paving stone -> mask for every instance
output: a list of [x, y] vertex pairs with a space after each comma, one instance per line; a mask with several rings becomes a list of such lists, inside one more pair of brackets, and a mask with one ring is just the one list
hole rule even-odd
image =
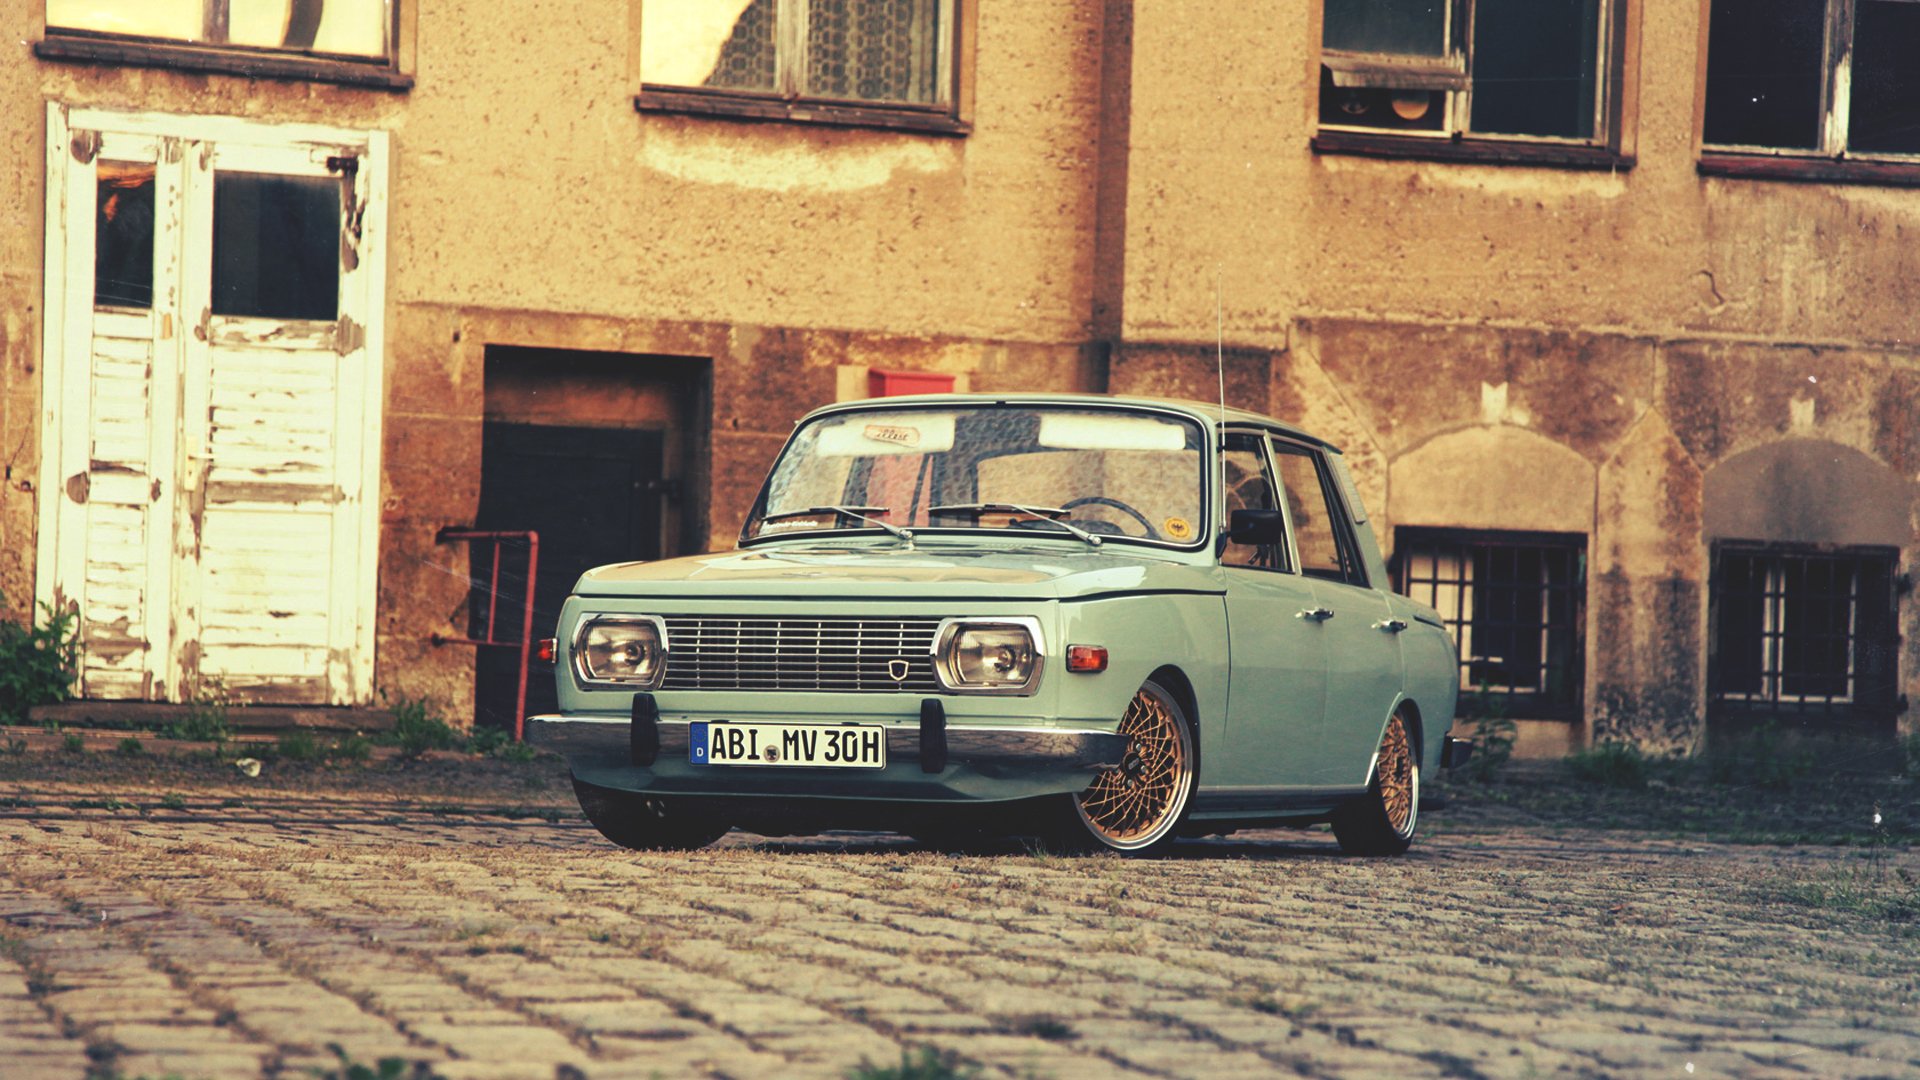
[[[252, 791], [245, 809], [196, 793], [190, 817], [0, 813], [0, 932], [20, 947], [0, 956], [0, 1076], [81, 1076], [91, 1063], [64, 1023], [121, 1048], [109, 1064], [124, 1075], [253, 1076], [269, 1061], [286, 1077], [336, 1065], [325, 1044], [339, 1042], [356, 1061], [431, 1060], [446, 1077], [554, 1077], [563, 1064], [600, 1080], [630, 1076], [840, 1077], [863, 1059], [891, 1066], [903, 1047], [934, 1045], [1012, 1075], [1319, 1076], [1687, 1075], [1900, 1075], [1920, 1071], [1911, 941], [1835, 913], [1783, 912], [1742, 900], [1744, 881], [1849, 868], [1846, 853], [1500, 832], [1467, 839], [1435, 836], [1401, 860], [1331, 860], [1326, 836], [1252, 833], [1184, 848], [1152, 864], [1011, 856], [931, 856], [894, 837], [846, 834], [772, 841], [736, 834], [707, 852], [642, 855], [612, 850], [582, 823], [423, 810], [398, 796]], [[1890, 851], [1889, 867], [1920, 870], [1920, 853]], [[68, 801], [100, 795], [70, 784]]]

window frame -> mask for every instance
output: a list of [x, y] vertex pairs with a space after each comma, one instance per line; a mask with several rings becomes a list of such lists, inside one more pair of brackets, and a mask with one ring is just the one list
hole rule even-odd
[[[1220, 519], [1216, 525], [1219, 538], [1216, 560], [1223, 569], [1247, 570], [1265, 573], [1283, 573], [1301, 576], [1292, 517], [1279, 482], [1270, 431], [1257, 428], [1227, 428], [1220, 437]], [[1254, 562], [1229, 562], [1226, 556], [1231, 548], [1252, 546], [1232, 544], [1227, 538], [1233, 509], [1228, 500], [1229, 491], [1225, 482], [1226, 460], [1230, 442], [1238, 439], [1251, 441], [1258, 458], [1267, 496], [1281, 514], [1285, 535], [1279, 543], [1254, 548], [1270, 548], [1270, 564], [1257, 561], [1262, 557], [1256, 554]]]
[[[1706, 700], [1710, 731], [1737, 734], [1784, 722], [1814, 733], [1893, 736], [1901, 708], [1898, 666], [1899, 604], [1903, 591], [1899, 549], [1887, 546], [1802, 544], [1723, 539], [1713, 541], [1708, 591]], [[1732, 694], [1722, 686], [1728, 674], [1722, 646], [1728, 557], [1761, 560], [1769, 573], [1791, 561], [1847, 562], [1853, 569], [1848, 612], [1846, 677], [1850, 688], [1842, 701], [1834, 695], [1784, 694], [1786, 652], [1789, 637], [1785, 616], [1787, 593], [1782, 588], [1779, 629], [1770, 631], [1765, 621], [1774, 613], [1762, 612], [1761, 692]], [[1885, 621], [1878, 642], [1861, 625], [1863, 604], [1885, 605], [1870, 613]], [[1862, 579], [1868, 571], [1885, 574], [1884, 594], [1872, 595]], [[1770, 667], [1764, 650], [1767, 637], [1777, 638], [1778, 668]], [[1879, 650], [1880, 671], [1864, 669], [1862, 650]], [[1762, 602], [1774, 594], [1762, 590]], [[1770, 678], [1775, 685], [1770, 694], [1767, 687]]]
[[[1582, 533], [1572, 533], [1401, 525], [1396, 528], [1391, 574], [1395, 592], [1435, 607], [1458, 649], [1459, 677], [1463, 685], [1455, 711], [1458, 719], [1480, 715], [1482, 695], [1497, 695], [1505, 704], [1505, 715], [1519, 719], [1577, 722], [1583, 719], [1586, 669], [1587, 558], [1590, 537]], [[1474, 659], [1469, 635], [1460, 631], [1474, 625], [1469, 602], [1449, 612], [1436, 603], [1439, 585], [1451, 585], [1468, 596], [1478, 583], [1468, 576], [1457, 581], [1439, 579], [1437, 568], [1433, 596], [1425, 598], [1413, 595], [1409, 553], [1421, 546], [1458, 553], [1469, 563], [1476, 549], [1520, 549], [1561, 554], [1573, 559], [1569, 580], [1563, 587], [1541, 583], [1542, 673], [1547, 670], [1552, 647], [1547, 636], [1558, 627], [1569, 636], [1565, 651], [1569, 660], [1560, 697], [1556, 699], [1549, 690], [1517, 691], [1511, 687], [1465, 687]], [[1564, 589], [1568, 599], [1566, 619], [1556, 624], [1551, 617], [1548, 594], [1552, 589]]]
[[775, 49], [775, 89], [767, 90], [683, 86], [645, 82], [641, 68], [641, 41], [644, 34], [644, 0], [631, 0], [630, 75], [636, 90], [632, 101], [637, 112], [687, 114], [747, 121], [770, 121], [900, 131], [959, 137], [972, 133], [973, 51], [978, 0], [934, 0], [944, 29], [937, 44], [935, 84], [940, 98], [933, 103], [879, 102], [803, 95], [798, 87], [804, 71], [805, 0], [776, 0]]
[[1819, 146], [1807, 148], [1707, 143], [1705, 127], [1711, 71], [1709, 65], [1713, 0], [1700, 0], [1701, 21], [1696, 128], [1698, 147], [1697, 173], [1708, 176], [1816, 182], [1861, 182], [1907, 187], [1920, 186], [1920, 151], [1908, 154], [1874, 153], [1856, 157], [1846, 145], [1850, 127], [1856, 0], [1824, 0], [1825, 10], [1819, 109]]
[[1446, 73], [1458, 69], [1458, 87], [1430, 86], [1446, 92], [1445, 116], [1441, 131], [1423, 132], [1321, 124], [1314, 106], [1314, 133], [1308, 145], [1316, 153], [1395, 159], [1410, 159], [1616, 171], [1627, 171], [1635, 166], [1635, 149], [1629, 121], [1637, 108], [1638, 56], [1637, 0], [1602, 0], [1596, 28], [1594, 136], [1583, 138], [1470, 132], [1464, 126], [1472, 106], [1472, 0], [1447, 0], [1447, 56], [1433, 61], [1411, 62], [1394, 54], [1352, 53], [1324, 48], [1324, 5], [1332, 0], [1315, 4], [1311, 74], [1316, 86], [1329, 53], [1358, 70], [1369, 69], [1382, 76], [1394, 71], [1421, 72], [1440, 82], [1454, 81]]
[[[1297, 573], [1309, 578], [1365, 589], [1374, 587], [1355, 532], [1353, 512], [1323, 448], [1269, 431], [1267, 448], [1271, 481], [1275, 486], [1287, 526], [1291, 562]], [[1305, 458], [1312, 466], [1327, 510], [1341, 568], [1337, 575], [1307, 567], [1299, 549], [1299, 531], [1286, 495], [1288, 486], [1278, 460], [1283, 454]]]
[[[413, 87], [412, 67], [416, 6], [412, 0], [388, 0], [388, 46], [385, 58], [303, 52], [255, 46], [204, 43], [49, 26], [44, 3], [36, 4], [33, 51], [40, 60], [72, 63], [145, 67], [232, 75], [241, 77], [336, 84], [379, 90], [405, 91]], [[201, 0], [203, 7], [228, 4], [228, 0]]]

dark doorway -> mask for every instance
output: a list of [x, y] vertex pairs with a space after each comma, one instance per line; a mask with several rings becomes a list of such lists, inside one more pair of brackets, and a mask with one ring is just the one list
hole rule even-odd
[[[704, 475], [699, 406], [703, 404], [706, 365], [606, 354], [491, 347], [487, 350], [487, 413], [482, 436], [482, 480], [476, 529], [537, 532], [541, 542], [533, 602], [533, 638], [554, 637], [561, 607], [583, 571], [610, 563], [656, 559], [683, 553], [682, 537], [698, 515], [685, 506], [681, 491]], [[480, 649], [476, 664], [475, 724], [511, 728], [517, 680], [515, 649]], [[523, 552], [515, 545], [502, 550], [500, 572], [500, 637], [517, 638], [519, 605], [526, 589]], [[486, 618], [486, 590], [493, 570], [487, 544], [472, 548], [473, 597], [469, 625], [477, 628]], [[526, 715], [557, 709], [552, 673], [535, 669], [527, 683]]]

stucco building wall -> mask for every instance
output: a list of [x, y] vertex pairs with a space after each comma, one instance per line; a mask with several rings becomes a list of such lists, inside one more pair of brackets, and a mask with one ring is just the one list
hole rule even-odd
[[[1911, 574], [1920, 512], [1920, 354], [1910, 328], [1920, 294], [1920, 200], [1899, 187], [1708, 178], [1696, 172], [1704, 2], [1632, 3], [1626, 23], [1625, 134], [1632, 167], [1613, 171], [1370, 158], [1314, 152], [1320, 5], [1283, 0], [1214, 4], [1079, 0], [966, 3], [964, 137], [635, 111], [637, 0], [454, 0], [408, 13], [403, 65], [415, 85], [398, 91], [35, 58], [38, 0], [0, 0], [0, 140], [0, 288], [0, 588], [17, 614], [34, 594], [46, 103], [307, 122], [391, 131], [378, 647], [380, 685], [459, 708], [470, 695], [471, 658], [428, 641], [464, 627], [462, 556], [433, 535], [477, 513], [489, 346], [618, 354], [651, 372], [687, 373], [706, 388], [700, 415], [679, 418], [699, 445], [684, 546], [729, 545], [763, 470], [798, 414], [841, 395], [863, 368], [944, 371], [975, 389], [1082, 389], [1213, 398], [1218, 344], [1231, 401], [1291, 418], [1344, 446], [1388, 549], [1397, 525], [1582, 533], [1587, 539], [1583, 721], [1522, 724], [1522, 746], [1547, 754], [1613, 735], [1683, 750], [1703, 741], [1711, 541], [1719, 537], [1892, 545]], [[1920, 695], [1920, 612], [1901, 601], [1900, 692]], [[1798, 505], [1820, 461], [1835, 462], [1839, 499]], [[593, 412], [592, 388], [560, 386], [541, 415]], [[1794, 503], [1757, 518], [1727, 507]]]

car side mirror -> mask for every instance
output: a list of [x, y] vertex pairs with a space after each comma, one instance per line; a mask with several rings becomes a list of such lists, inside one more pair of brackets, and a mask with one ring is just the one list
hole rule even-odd
[[1253, 546], [1259, 546], [1281, 543], [1285, 537], [1285, 522], [1281, 511], [1276, 509], [1236, 509], [1231, 511], [1227, 538], [1231, 543]]

